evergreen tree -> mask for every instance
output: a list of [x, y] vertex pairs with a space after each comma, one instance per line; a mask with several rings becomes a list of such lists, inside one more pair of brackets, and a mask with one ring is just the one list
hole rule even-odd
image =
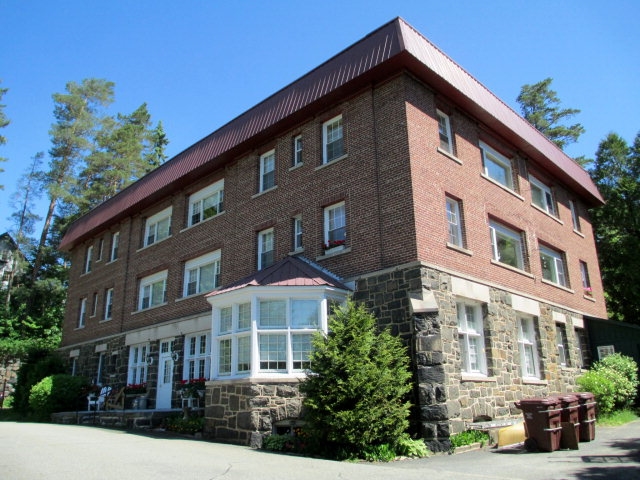
[[560, 109], [560, 101], [556, 92], [550, 89], [552, 78], [548, 78], [532, 85], [525, 84], [516, 100], [520, 105], [523, 116], [538, 130], [562, 149], [568, 144], [576, 142], [585, 131], [582, 125], [578, 123], [568, 126], [559, 123], [581, 112], [577, 109]]
[[316, 334], [313, 343], [314, 349], [310, 357], [311, 369], [307, 378], [301, 385], [301, 391], [307, 395], [304, 402], [306, 420], [313, 438], [339, 457], [358, 456], [368, 448], [388, 443], [392, 449], [407, 429], [410, 405], [406, 398], [411, 389], [408, 354], [400, 339], [391, 335], [387, 330], [377, 333], [375, 317], [368, 313], [363, 306], [349, 301], [345, 306], [335, 308], [330, 320], [328, 335]]
[[[10, 123], [4, 112], [5, 105], [0, 103], [0, 124], [0, 128], [4, 128]], [[0, 102], [1, 102], [4, 95], [9, 90], [5, 88], [0, 88]], [[6, 144], [6, 138], [2, 135], [0, 135], [0, 145]], [[8, 159], [0, 156], [0, 163], [4, 162]], [[4, 185], [0, 184], [0, 190], [4, 190]], [[4, 172], [4, 169], [0, 168], [0, 173]]]
[[625, 140], [615, 133], [610, 133], [599, 145], [591, 174], [605, 201], [605, 205], [593, 210], [591, 214], [609, 315], [613, 319], [640, 324], [640, 293], [636, 287], [640, 282], [640, 200], [640, 133], [636, 136], [634, 144], [630, 147]]

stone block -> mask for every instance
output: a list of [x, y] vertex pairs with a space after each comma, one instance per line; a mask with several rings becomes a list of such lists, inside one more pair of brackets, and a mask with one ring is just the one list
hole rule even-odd
[[416, 347], [418, 351], [442, 352], [443, 348], [443, 345], [441, 337], [437, 335], [429, 335], [425, 336], [421, 336], [417, 338]]
[[252, 413], [250, 412], [239, 412], [236, 417], [236, 423], [238, 428], [244, 430], [255, 430], [255, 424], [253, 420]]
[[440, 404], [436, 405], [420, 406], [421, 418], [422, 421], [439, 421], [448, 420], [448, 411], [446, 405]]
[[249, 403], [251, 407], [264, 407], [268, 405], [269, 405], [269, 397], [257, 397], [250, 399]]
[[279, 385], [281, 386], [277, 386], [276, 393], [277, 396], [285, 398], [290, 398], [298, 396], [298, 391], [297, 387], [295, 387], [287, 385]]
[[207, 408], [207, 417], [209, 418], [216, 419], [220, 419], [224, 418], [225, 412], [225, 407], [221, 405], [214, 405]]
[[445, 375], [444, 368], [440, 365], [435, 366], [418, 366], [418, 383], [420, 384], [424, 383], [431, 384], [441, 384], [445, 383]]

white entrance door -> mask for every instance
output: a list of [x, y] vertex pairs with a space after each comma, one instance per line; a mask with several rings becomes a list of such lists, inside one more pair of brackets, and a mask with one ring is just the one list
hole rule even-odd
[[171, 408], [171, 404], [173, 377], [173, 369], [174, 363], [172, 359], [172, 354], [174, 339], [167, 339], [160, 342], [159, 360], [158, 369], [158, 378], [156, 404], [156, 409]]

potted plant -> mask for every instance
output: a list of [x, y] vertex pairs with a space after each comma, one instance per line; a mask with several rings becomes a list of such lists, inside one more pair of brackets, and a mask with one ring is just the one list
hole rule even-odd
[[196, 398], [204, 396], [206, 378], [197, 378], [195, 379], [191, 379], [181, 380], [181, 382], [177, 389], [180, 394], [183, 398]]

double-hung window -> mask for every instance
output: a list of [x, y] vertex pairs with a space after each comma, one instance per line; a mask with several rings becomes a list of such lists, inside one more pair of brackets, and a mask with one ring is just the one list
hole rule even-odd
[[85, 297], [80, 300], [79, 311], [79, 313], [77, 325], [77, 328], [84, 328], [86, 322], [87, 308], [87, 298]]
[[274, 263], [274, 228], [269, 228], [258, 233], [258, 270], [266, 268]]
[[568, 284], [565, 267], [564, 257], [562, 253], [540, 245], [539, 252], [540, 250], [540, 259], [543, 279], [553, 283], [564, 287], [568, 287]]
[[549, 214], [555, 216], [556, 216], [556, 211], [554, 199], [550, 188], [533, 176], [529, 177], [531, 187], [532, 203]]
[[512, 164], [510, 160], [483, 142], [480, 142], [483, 163], [484, 175], [506, 187], [511, 190], [514, 190], [513, 171]]
[[207, 219], [215, 216], [222, 212], [224, 208], [224, 180], [220, 180], [209, 186], [195, 193], [189, 197], [189, 226], [195, 225]]
[[520, 349], [522, 376], [526, 378], [540, 378], [540, 373], [538, 355], [538, 345], [536, 335], [534, 319], [529, 317], [520, 317], [518, 320], [518, 341]]
[[218, 250], [191, 260], [185, 263], [185, 267], [183, 293], [184, 297], [213, 290], [219, 286], [220, 270], [220, 250]]
[[171, 223], [172, 207], [168, 207], [147, 219], [145, 225], [145, 232], [144, 247], [148, 246], [158, 242], [170, 236], [171, 234]]
[[572, 200], [569, 200], [569, 205], [572, 219], [573, 229], [578, 232], [582, 231], [581, 230], [579, 215], [577, 208], [576, 202]]
[[118, 258], [119, 240], [120, 236], [120, 232], [116, 232], [112, 234], [111, 239], [111, 246], [110, 261], [114, 261]]
[[113, 299], [114, 289], [110, 288], [106, 290], [105, 295], [105, 303], [104, 320], [108, 320], [112, 318], [113, 308]]
[[294, 167], [300, 165], [303, 161], [302, 154], [303, 150], [302, 135], [298, 135], [293, 138], [293, 163], [292, 161]]
[[345, 202], [340, 202], [324, 209], [324, 246], [325, 250], [340, 247], [344, 248], [346, 241], [347, 232], [346, 231], [346, 213]]
[[580, 261], [580, 267], [582, 284], [585, 295], [592, 296], [592, 290], [590, 280], [587, 263], [583, 261]]
[[457, 303], [458, 336], [461, 353], [462, 367], [464, 373], [487, 375], [486, 357], [484, 343], [484, 339], [482, 309], [480, 304], [462, 303]]
[[142, 278], [140, 282], [139, 299], [138, 309], [142, 310], [161, 305], [166, 302], [166, 294], [167, 270]]
[[259, 191], [263, 192], [275, 186], [275, 150], [272, 150], [266, 153], [265, 153], [260, 156], [260, 182]]
[[302, 216], [298, 215], [293, 218], [293, 241], [294, 251], [298, 251], [303, 249], [303, 235]]
[[327, 163], [337, 159], [344, 155], [343, 128], [343, 123], [342, 114], [328, 121], [323, 123], [323, 163]]
[[186, 336], [185, 341], [185, 360], [183, 374], [183, 379], [186, 380], [209, 378], [210, 364], [210, 335], [207, 333], [200, 333]]
[[128, 376], [127, 380], [128, 384], [143, 384], [147, 382], [147, 368], [148, 366], [147, 361], [149, 353], [149, 346], [148, 342], [143, 344], [130, 345]]
[[92, 264], [93, 250], [94, 246], [90, 246], [86, 248], [85, 256], [84, 273], [88, 273], [92, 271]]
[[464, 242], [462, 224], [461, 205], [459, 201], [449, 197], [446, 197], [446, 210], [448, 226], [448, 242], [455, 246], [463, 248], [464, 246]]
[[440, 148], [445, 151], [449, 153], [453, 154], [453, 146], [451, 130], [450, 119], [448, 115], [437, 109], [438, 126], [439, 130]]
[[524, 269], [523, 247], [522, 234], [491, 220], [490, 225], [490, 232], [492, 252], [492, 258], [496, 261], [518, 269]]
[[558, 323], [556, 325], [556, 341], [558, 356], [558, 361], [559, 365], [564, 366], [568, 366], [568, 353], [567, 355], [568, 346], [566, 334], [566, 330], [564, 324]]

